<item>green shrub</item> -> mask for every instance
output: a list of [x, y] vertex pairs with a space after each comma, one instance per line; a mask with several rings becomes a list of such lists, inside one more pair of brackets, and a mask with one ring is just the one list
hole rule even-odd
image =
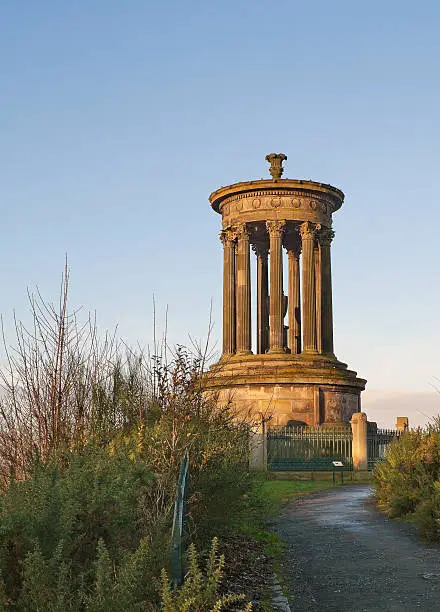
[[374, 474], [378, 505], [392, 517], [408, 517], [415, 521], [423, 535], [432, 540], [440, 540], [440, 429], [437, 423], [424, 430], [419, 429], [407, 432], [389, 446], [386, 455], [385, 460], [376, 466]]
[[165, 402], [163, 409], [149, 425], [142, 423], [130, 431], [123, 430], [104, 446], [91, 442], [81, 449], [58, 451], [45, 463], [36, 461], [23, 481], [12, 481], [0, 499], [0, 569], [4, 578], [4, 592], [0, 596], [15, 603], [23, 610], [110, 610], [148, 610], [157, 604], [159, 570], [169, 561], [169, 538], [177, 476], [181, 457], [187, 449], [190, 454], [190, 471], [189, 522], [191, 538], [203, 549], [214, 533], [223, 533], [233, 526], [235, 517], [246, 504], [246, 494], [253, 483], [247, 467], [248, 447], [248, 427], [233, 421], [227, 409], [218, 410], [203, 399], [201, 392], [188, 384], [188, 395], [178, 406]]
[[[191, 544], [189, 548], [189, 567], [183, 585], [179, 588], [172, 589], [166, 571], [162, 570], [161, 608], [163, 612], [218, 612], [229, 609], [245, 599], [245, 595], [227, 595], [219, 597], [218, 591], [223, 575], [225, 561], [223, 555], [218, 556], [218, 538], [213, 538], [205, 574], [201, 571], [195, 546]], [[249, 602], [242, 612], [251, 612], [252, 608]]]
[[236, 421], [227, 406], [223, 408], [204, 395], [203, 384], [206, 354], [192, 355], [181, 346], [172, 351], [172, 360], [167, 362], [166, 339], [152, 357], [127, 349], [110, 334], [100, 340], [94, 317], [82, 324], [68, 308], [68, 271], [66, 266], [58, 308], [36, 296], [29, 295], [32, 322], [29, 329], [15, 320], [16, 347], [11, 350], [5, 342], [6, 359], [0, 372], [0, 504], [0, 608], [59, 610], [111, 609], [116, 601], [118, 609], [145, 610], [157, 603], [158, 594], [156, 580], [168, 557], [173, 504], [180, 461], [188, 450], [190, 455], [189, 520], [191, 539], [205, 549], [213, 534], [226, 532], [241, 508], [252, 481], [248, 471], [249, 427]]
[[[155, 480], [146, 462], [134, 461], [122, 453], [110, 455], [106, 449], [91, 445], [79, 452], [64, 453], [62, 462], [53, 460], [46, 465], [37, 464], [27, 480], [20, 482], [14, 482], [0, 499], [0, 565], [4, 581], [5, 594], [13, 601], [20, 601], [21, 609], [76, 610], [87, 603], [88, 609], [108, 609], [108, 601], [102, 598], [111, 584], [113, 601], [116, 596], [134, 606], [138, 597], [155, 600], [156, 594], [153, 580], [166, 560], [166, 534], [161, 535], [159, 523], [148, 526], [141, 519], [141, 501], [148, 495], [152, 496], [156, 486]], [[115, 583], [116, 571], [119, 579]]]

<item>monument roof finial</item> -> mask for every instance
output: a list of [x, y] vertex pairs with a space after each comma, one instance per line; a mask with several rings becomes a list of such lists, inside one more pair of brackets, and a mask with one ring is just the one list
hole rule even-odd
[[282, 153], [277, 154], [275, 153], [267, 154], [265, 159], [270, 163], [270, 173], [274, 181], [276, 181], [280, 179], [282, 175], [284, 170], [282, 166], [283, 161], [287, 160], [287, 156]]

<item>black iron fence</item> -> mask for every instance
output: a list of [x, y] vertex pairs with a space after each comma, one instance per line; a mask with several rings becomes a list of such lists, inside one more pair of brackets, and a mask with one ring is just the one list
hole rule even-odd
[[377, 462], [384, 460], [386, 449], [392, 441], [400, 436], [402, 432], [400, 431], [388, 429], [378, 429], [373, 426], [369, 426], [367, 432], [367, 445], [368, 467], [369, 471], [373, 469]]
[[333, 470], [333, 461], [338, 461], [351, 469], [352, 461], [352, 435], [351, 428], [348, 424], [331, 427], [314, 427], [288, 426], [275, 430], [269, 430], [267, 437], [267, 451], [268, 469], [276, 470], [280, 468], [286, 470], [290, 469], [295, 471], [304, 470]]
[[[348, 424], [336, 424], [332, 427], [326, 426], [287, 426], [277, 429], [272, 429], [267, 432], [267, 461], [268, 469], [274, 471], [284, 470], [299, 471], [328, 471], [333, 470], [335, 461], [343, 462], [343, 470], [352, 469], [352, 427]], [[403, 432], [398, 430], [384, 429], [378, 429], [376, 423], [368, 423], [367, 432], [367, 451], [368, 469], [372, 470], [376, 463], [384, 459], [387, 448], [394, 439], [398, 439]]]

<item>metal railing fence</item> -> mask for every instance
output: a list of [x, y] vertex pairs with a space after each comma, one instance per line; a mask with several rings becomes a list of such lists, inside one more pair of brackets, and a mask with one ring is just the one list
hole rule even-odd
[[296, 426], [286, 426], [280, 429], [268, 430], [267, 439], [268, 466], [280, 459], [286, 460], [299, 458], [310, 461], [315, 459], [336, 458], [351, 464], [352, 454], [352, 434], [350, 425], [344, 426], [337, 425], [333, 428], [328, 427]]
[[399, 438], [402, 432], [390, 429], [384, 429], [368, 428], [367, 435], [367, 446], [368, 466], [368, 470], [373, 470], [376, 463], [382, 461], [385, 457], [385, 453], [387, 448], [395, 438]]

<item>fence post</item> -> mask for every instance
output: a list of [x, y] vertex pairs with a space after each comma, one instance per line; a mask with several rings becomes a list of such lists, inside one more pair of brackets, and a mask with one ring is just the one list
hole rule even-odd
[[184, 524], [187, 512], [186, 506], [187, 500], [188, 474], [189, 466], [189, 456], [187, 451], [181, 462], [175, 500], [173, 521], [171, 537], [171, 578], [174, 586], [179, 586], [183, 584], [184, 574], [183, 566], [184, 564]]
[[396, 430], [399, 432], [404, 432], [408, 430], [409, 428], [409, 421], [408, 417], [397, 417], [396, 422]]
[[368, 471], [368, 457], [367, 434], [367, 415], [362, 412], [358, 413], [354, 413], [350, 422], [352, 429], [352, 447], [353, 469], [359, 471]]
[[250, 445], [249, 468], [256, 471], [263, 471], [267, 469], [267, 430], [265, 420], [261, 416], [261, 421], [251, 427], [250, 438]]

